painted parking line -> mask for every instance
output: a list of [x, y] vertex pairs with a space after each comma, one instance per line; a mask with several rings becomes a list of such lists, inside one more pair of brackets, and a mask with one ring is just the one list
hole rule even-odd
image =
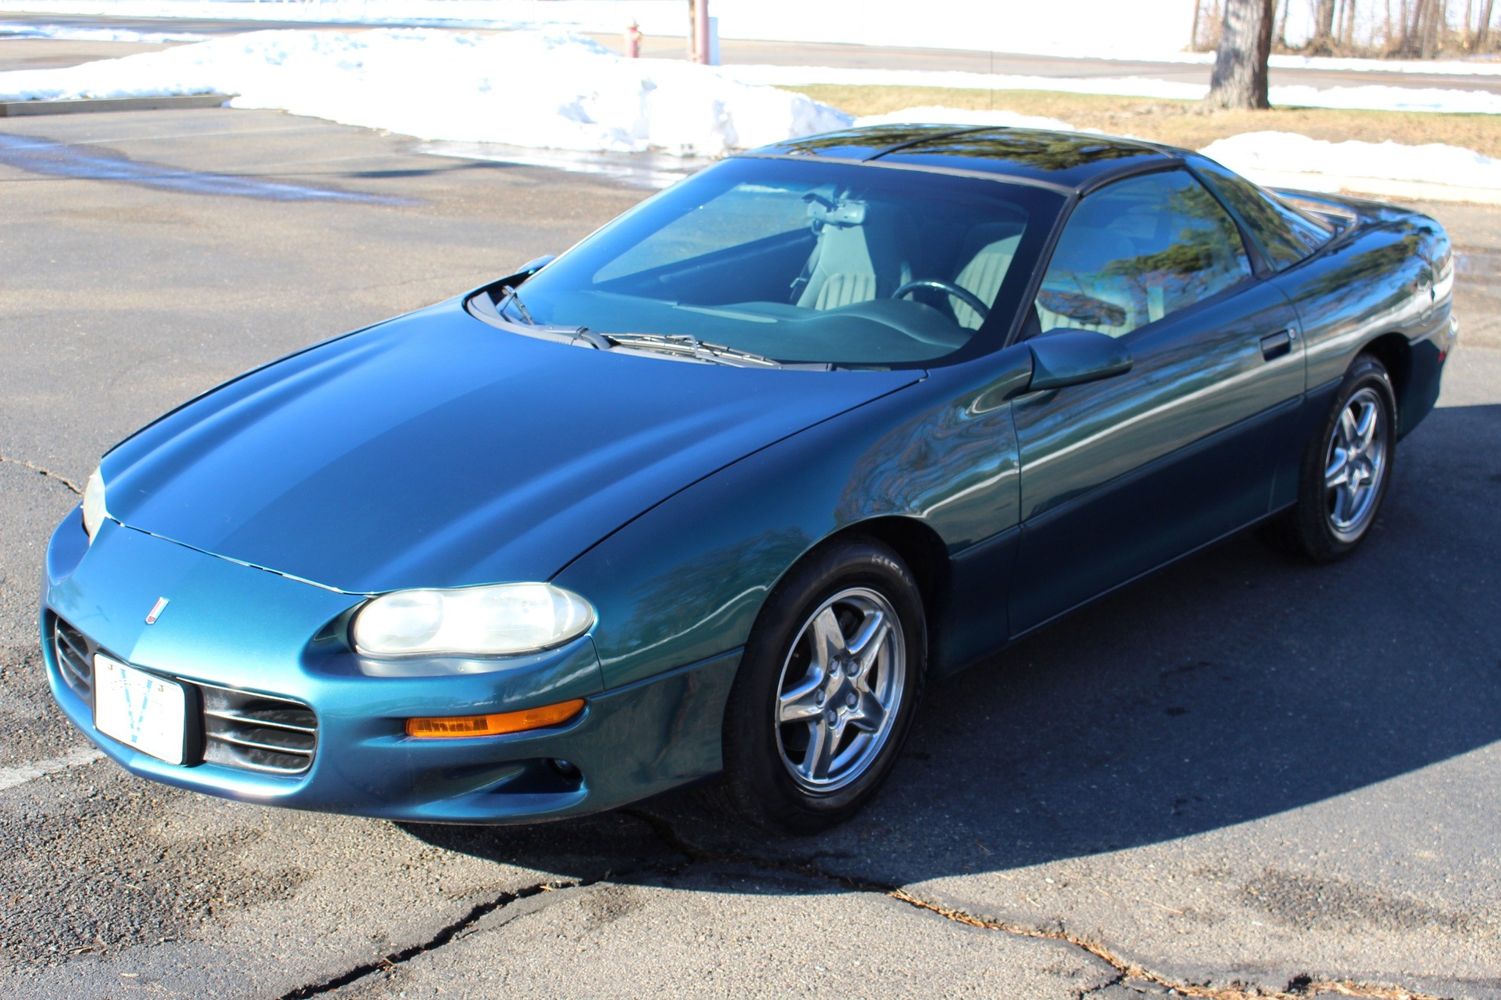
[[36, 762], [28, 765], [8, 768], [0, 768], [0, 792], [17, 787], [33, 780], [90, 763], [103, 757], [103, 753], [94, 747], [79, 747], [61, 756]]
[[62, 177], [122, 182], [153, 188], [192, 194], [226, 196], [289, 202], [327, 201], [372, 204], [411, 204], [410, 199], [388, 197], [287, 183], [236, 175], [183, 169], [106, 153], [85, 147], [39, 138], [0, 133], [0, 164], [37, 174]]

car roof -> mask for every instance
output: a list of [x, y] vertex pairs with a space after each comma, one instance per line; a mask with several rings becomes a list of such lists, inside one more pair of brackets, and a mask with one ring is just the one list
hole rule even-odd
[[1072, 190], [1086, 189], [1114, 176], [1181, 160], [1183, 151], [1142, 141], [1102, 135], [1039, 129], [986, 126], [922, 125], [884, 125], [851, 129], [780, 142], [740, 154], [753, 157], [790, 157], [899, 166], [948, 172], [980, 173]]

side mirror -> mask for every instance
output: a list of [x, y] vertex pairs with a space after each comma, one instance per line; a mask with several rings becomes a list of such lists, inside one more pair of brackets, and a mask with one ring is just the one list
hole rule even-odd
[[1025, 341], [1032, 353], [1033, 369], [1028, 391], [1052, 390], [1091, 382], [1128, 372], [1134, 363], [1132, 357], [1117, 339], [1100, 333], [1074, 329], [1057, 329]]

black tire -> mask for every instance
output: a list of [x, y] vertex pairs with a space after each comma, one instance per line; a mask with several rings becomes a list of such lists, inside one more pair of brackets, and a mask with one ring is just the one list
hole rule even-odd
[[[724, 776], [720, 787], [731, 808], [747, 820], [773, 831], [803, 834], [816, 832], [851, 818], [875, 792], [893, 766], [909, 732], [921, 694], [926, 668], [927, 639], [922, 595], [909, 569], [893, 551], [874, 540], [855, 538], [833, 542], [793, 569], [774, 591], [758, 616], [728, 702], [724, 727]], [[862, 657], [837, 653], [823, 659], [842, 662], [847, 673], [820, 669], [813, 653], [825, 609], [842, 625], [878, 634], [888, 610], [895, 612], [896, 626], [880, 640], [868, 669]], [[822, 730], [833, 747], [848, 746], [850, 774], [836, 775], [831, 765], [821, 778], [815, 766], [799, 772], [792, 757], [816, 758], [814, 730]], [[892, 716], [877, 746], [864, 711], [868, 704], [854, 686], [877, 676], [894, 700], [880, 722]], [[780, 697], [808, 690], [801, 704], [822, 706], [807, 719], [779, 722]], [[841, 716], [838, 738], [830, 738], [834, 723], [824, 724], [825, 711]], [[800, 733], [808, 734], [801, 750], [794, 743]], [[842, 647], [847, 653], [860, 647], [852, 644]], [[868, 741], [857, 754], [856, 742]]]
[[[1300, 467], [1297, 502], [1268, 524], [1267, 535], [1281, 548], [1324, 564], [1348, 556], [1370, 532], [1393, 478], [1397, 424], [1395, 394], [1386, 368], [1376, 357], [1363, 353], [1352, 363], [1324, 419], [1306, 444]], [[1333, 497], [1338, 491], [1326, 486], [1326, 473], [1344, 414], [1356, 398], [1377, 404], [1379, 447], [1372, 448], [1372, 460], [1379, 462], [1368, 501], [1362, 501], [1360, 516], [1342, 530]]]

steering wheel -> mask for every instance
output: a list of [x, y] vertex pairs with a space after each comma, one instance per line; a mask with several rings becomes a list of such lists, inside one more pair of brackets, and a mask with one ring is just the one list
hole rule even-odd
[[900, 298], [917, 289], [926, 288], [940, 291], [963, 302], [978, 314], [982, 322], [988, 317], [989, 307], [976, 295], [964, 288], [952, 283], [935, 279], [915, 279], [904, 283], [894, 290], [891, 296], [893, 299]]

